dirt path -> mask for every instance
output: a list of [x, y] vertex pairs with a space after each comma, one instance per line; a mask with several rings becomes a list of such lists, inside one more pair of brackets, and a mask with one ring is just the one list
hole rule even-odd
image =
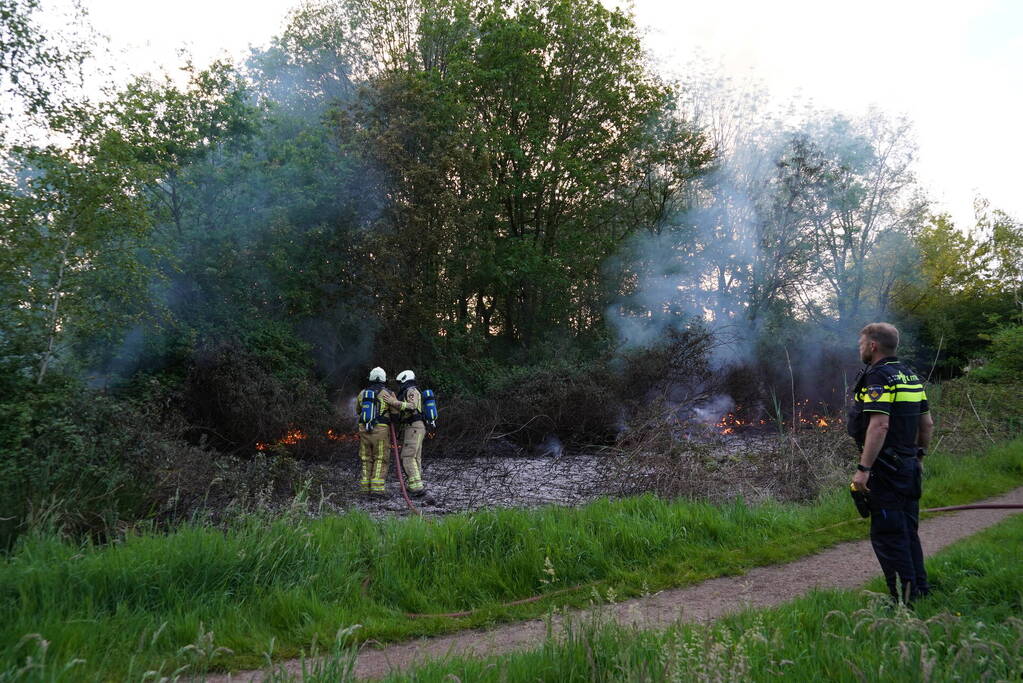
[[[651, 596], [625, 601], [614, 606], [612, 614], [620, 623], [637, 625], [646, 628], [662, 628], [681, 620], [692, 622], [706, 622], [747, 607], [770, 607], [798, 597], [815, 588], [856, 588], [879, 574], [877, 562], [867, 541], [845, 543], [788, 564], [756, 568], [741, 576], [715, 579], [685, 588], [666, 590]], [[474, 630], [391, 645], [378, 649], [364, 648], [359, 655], [356, 672], [359, 677], [380, 677], [393, 670], [404, 669], [417, 662], [452, 655], [486, 656], [528, 649], [542, 643], [547, 627], [542, 619], [505, 625], [486, 631]], [[973, 510], [947, 514], [921, 522], [920, 536], [926, 554], [930, 555], [955, 542], [995, 524], [1020, 510]], [[261, 681], [264, 675], [260, 670], [207, 678], [210, 682]], [[982, 502], [1023, 504], [1023, 487], [1005, 495]], [[296, 675], [301, 673], [301, 663], [295, 660], [281, 664]]]

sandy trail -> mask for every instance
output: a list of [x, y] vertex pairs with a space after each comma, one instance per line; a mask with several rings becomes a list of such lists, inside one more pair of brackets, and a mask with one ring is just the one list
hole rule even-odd
[[[678, 621], [707, 622], [748, 607], [770, 607], [796, 598], [815, 588], [856, 588], [881, 573], [868, 541], [844, 543], [791, 563], [756, 568], [741, 576], [718, 578], [685, 588], [666, 590], [653, 595], [622, 602], [613, 606], [598, 608], [623, 624], [632, 624], [647, 628], [664, 628]], [[417, 663], [450, 655], [483, 657], [529, 649], [544, 641], [547, 625], [540, 619], [504, 625], [488, 630], [473, 630], [390, 645], [377, 649], [363, 648], [359, 655], [356, 672], [360, 678], [381, 677], [391, 671], [405, 669]], [[922, 544], [928, 556], [955, 542], [996, 524], [1021, 510], [972, 510], [950, 513], [922, 521], [920, 531]], [[231, 681], [262, 681], [264, 671], [246, 671], [209, 677], [205, 680], [219, 683]], [[1023, 504], [1023, 487], [1007, 494], [981, 502], [997, 504]], [[294, 674], [301, 674], [301, 661], [293, 660], [278, 664]], [[580, 610], [573, 615], [584, 618], [590, 610]]]

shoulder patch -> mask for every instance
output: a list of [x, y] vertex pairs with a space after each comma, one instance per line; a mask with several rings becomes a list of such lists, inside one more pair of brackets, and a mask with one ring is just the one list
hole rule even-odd
[[866, 394], [872, 401], [876, 401], [883, 395], [884, 391], [884, 387], [879, 385], [873, 385], [864, 388]]

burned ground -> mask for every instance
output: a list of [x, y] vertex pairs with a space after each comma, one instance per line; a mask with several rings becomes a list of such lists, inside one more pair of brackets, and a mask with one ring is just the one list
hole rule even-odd
[[[747, 500], [803, 501], [813, 499], [824, 489], [844, 485], [857, 455], [839, 416], [818, 414], [811, 406], [795, 406], [796, 420], [774, 422], [762, 414], [757, 418], [740, 410], [703, 416], [690, 409], [666, 404], [646, 421], [620, 432], [613, 445], [563, 445], [555, 432], [549, 432], [531, 448], [515, 443], [508, 435], [496, 433], [474, 442], [462, 431], [425, 442], [423, 464], [429, 495], [415, 504], [427, 515], [440, 515], [491, 507], [578, 505], [603, 496], [615, 497], [651, 493], [666, 498], [683, 497], [708, 501]], [[254, 454], [216, 457], [198, 448], [151, 453], [159, 484], [151, 495], [164, 520], [206, 516], [219, 519], [237, 512], [274, 511], [299, 507], [316, 516], [360, 509], [374, 516], [412, 514], [401, 495], [392, 463], [386, 496], [378, 500], [359, 495], [357, 441], [345, 432], [335, 439], [319, 438], [316, 458], [304, 458], [305, 440], [284, 439]], [[964, 383], [947, 383], [934, 389], [938, 429], [933, 450], [962, 455], [980, 452], [991, 444], [1019, 434], [1019, 395], [1011, 389]]]
[[[722, 435], [717, 426], [701, 426], [699, 434], [674, 432], [668, 429], [635, 442], [589, 450], [563, 449], [553, 438], [537, 449], [525, 450], [505, 440], [494, 440], [486, 454], [465, 456], [431, 452], [431, 442], [426, 443], [423, 463], [428, 495], [412, 501], [425, 515], [441, 515], [492, 507], [529, 507], [549, 504], [573, 506], [601, 497], [652, 493], [666, 497], [682, 496], [710, 500], [803, 500], [812, 497], [847, 469], [841, 463], [853, 456], [839, 427], [801, 430], [798, 434], [778, 434], [756, 429]], [[173, 516], [180, 516], [201, 508], [214, 517], [255, 510], [275, 511], [299, 505], [313, 515], [334, 514], [357, 509], [375, 516], [412, 514], [404, 500], [392, 462], [385, 497], [370, 497], [358, 492], [359, 463], [355, 442], [339, 442], [329, 461], [304, 461], [291, 458], [283, 446], [246, 460], [208, 462], [204, 464], [205, 488], [197, 481], [164, 484], [175, 489]]]

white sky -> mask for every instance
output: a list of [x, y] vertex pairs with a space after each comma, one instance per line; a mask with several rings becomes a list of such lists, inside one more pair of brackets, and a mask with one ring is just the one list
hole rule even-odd
[[[918, 174], [938, 208], [951, 211], [961, 228], [973, 223], [973, 195], [980, 193], [1018, 218], [1023, 218], [1023, 138], [1019, 123], [1023, 118], [1023, 0], [722, 0], [604, 0], [608, 4], [630, 4], [651, 51], [666, 72], [684, 77], [683, 66], [697, 57], [721, 64], [726, 72], [740, 78], [756, 77], [776, 99], [806, 101], [855, 115], [874, 105], [891, 115], [906, 114], [914, 123], [920, 151]], [[185, 46], [200, 65], [218, 56], [243, 57], [249, 45], [264, 45], [280, 28], [293, 0], [270, 2], [255, 0], [83, 0], [95, 29], [109, 37], [121, 68], [132, 71], [172, 69], [179, 64], [178, 51]]]

